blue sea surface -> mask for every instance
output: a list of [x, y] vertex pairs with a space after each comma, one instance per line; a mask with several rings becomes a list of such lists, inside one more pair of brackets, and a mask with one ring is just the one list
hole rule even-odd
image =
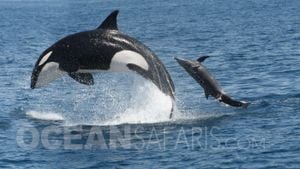
[[[0, 168], [210, 168], [254, 168], [258, 169], [267, 168], [300, 168], [300, 22], [300, 0], [227, 0], [192, 0], [188, 1], [178, 0], [154, 1], [136, 0], [91, 0], [87, 1], [55, 0], [38, 1], [34, 0], [19, 1], [1, 0], [0, 5], [0, 157]], [[177, 109], [172, 120], [168, 119], [169, 113], [165, 109], [170, 102], [169, 98], [164, 95], [151, 83], [133, 74], [100, 73], [95, 76], [95, 86], [84, 86], [65, 76], [40, 89], [30, 90], [30, 79], [33, 66], [42, 52], [56, 41], [70, 34], [97, 28], [108, 14], [115, 9], [119, 9], [118, 24], [120, 30], [144, 43], [159, 56], [171, 75], [176, 88]], [[225, 106], [212, 98], [206, 99], [203, 90], [175, 61], [174, 57], [186, 58], [194, 60], [203, 55], [211, 56], [204, 63], [226, 92], [235, 99], [247, 101], [251, 103], [247, 110]]]

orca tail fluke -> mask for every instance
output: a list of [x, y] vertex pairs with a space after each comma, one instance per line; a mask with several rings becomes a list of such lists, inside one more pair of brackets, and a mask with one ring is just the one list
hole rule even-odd
[[173, 117], [174, 108], [174, 104], [172, 102], [172, 106], [171, 111], [169, 117], [169, 119], [172, 119]]
[[175, 107], [175, 102], [176, 101], [172, 100], [172, 106], [171, 111], [169, 117], [169, 119], [172, 119], [173, 118], [173, 114]]
[[173, 117], [173, 112], [171, 112], [169, 116], [169, 119], [172, 119]]
[[234, 107], [239, 107], [246, 108], [248, 107], [250, 103], [243, 101], [237, 101], [232, 99], [228, 96], [224, 94], [222, 94], [219, 101]]

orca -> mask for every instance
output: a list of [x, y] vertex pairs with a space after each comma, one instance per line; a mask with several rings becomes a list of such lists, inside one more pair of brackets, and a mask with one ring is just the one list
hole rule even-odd
[[66, 74], [81, 84], [90, 85], [94, 85], [93, 73], [109, 71], [110, 72], [134, 72], [151, 81], [164, 93], [172, 98], [174, 105], [175, 95], [175, 88], [172, 80], [168, 72], [163, 64], [157, 56], [146, 46], [137, 40], [119, 31], [117, 24], [117, 16], [119, 11], [115, 9], [102, 23], [99, 27], [93, 30], [81, 32], [69, 35], [56, 42], [42, 53], [34, 66], [31, 78], [31, 87], [32, 89], [44, 86], [58, 78]]
[[244, 101], [238, 101], [234, 100], [227, 95], [225, 93], [220, 86], [216, 80], [209, 72], [206, 67], [202, 64], [201, 64], [205, 59], [209, 57], [210, 56], [202, 56], [195, 61], [186, 59], [185, 60], [181, 59], [175, 57], [175, 59], [189, 74], [191, 76], [203, 87], [206, 98], [208, 99], [209, 95], [213, 96], [215, 98], [219, 101], [231, 106], [247, 108], [249, 104], [250, 103], [248, 103]]

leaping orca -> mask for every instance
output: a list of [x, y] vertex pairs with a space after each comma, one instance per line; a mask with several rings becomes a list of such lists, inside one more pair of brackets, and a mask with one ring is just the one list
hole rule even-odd
[[158, 58], [149, 48], [137, 40], [119, 31], [117, 25], [117, 20], [118, 10], [111, 13], [102, 23], [97, 29], [76, 33], [65, 37], [55, 43], [47, 49], [41, 54], [34, 67], [31, 78], [31, 89], [41, 87], [62, 76], [67, 73], [72, 78], [80, 83], [87, 85], [93, 85], [94, 83], [92, 73], [107, 71], [118, 72], [129, 72], [133, 71], [147, 79], [152, 81], [162, 92], [171, 97], [174, 102], [175, 88], [173, 82], [168, 72], [161, 61]]
[[177, 58], [174, 59], [193, 77], [203, 88], [205, 93], [206, 98], [208, 99], [209, 94], [210, 95], [222, 102], [231, 106], [238, 107], [242, 107], [246, 108], [250, 104], [249, 103], [242, 101], [237, 101], [232, 99], [227, 95], [225, 94], [220, 86], [213, 76], [211, 75], [203, 64], [201, 64], [205, 59], [209, 57], [210, 56], [205, 56], [198, 58], [197, 61], [189, 60], [185, 59], [185, 60]]

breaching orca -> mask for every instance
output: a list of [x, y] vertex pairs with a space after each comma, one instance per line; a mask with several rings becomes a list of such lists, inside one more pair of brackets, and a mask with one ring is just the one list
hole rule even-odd
[[169, 74], [163, 64], [151, 50], [140, 42], [133, 38], [120, 32], [117, 26], [117, 20], [118, 10], [111, 13], [102, 23], [97, 29], [73, 34], [65, 37], [55, 43], [41, 54], [34, 67], [31, 78], [31, 89], [41, 87], [62, 76], [67, 73], [72, 78], [80, 83], [87, 85], [93, 85], [94, 83], [92, 73], [105, 71], [120, 72], [128, 72], [133, 71], [147, 79], [152, 81], [162, 92], [171, 97], [174, 102], [175, 88], [173, 82]]
[[178, 59], [180, 58], [175, 58], [175, 59], [192, 77], [203, 87], [205, 94], [206, 98], [208, 99], [209, 94], [210, 95], [214, 97], [220, 101], [231, 106], [238, 107], [242, 107], [246, 108], [250, 104], [249, 103], [242, 101], [237, 101], [232, 99], [227, 95], [225, 94], [221, 88], [218, 83], [208, 71], [205, 66], [201, 64], [205, 59], [209, 57], [210, 56], [202, 56], [204, 57], [200, 57], [197, 61]]

